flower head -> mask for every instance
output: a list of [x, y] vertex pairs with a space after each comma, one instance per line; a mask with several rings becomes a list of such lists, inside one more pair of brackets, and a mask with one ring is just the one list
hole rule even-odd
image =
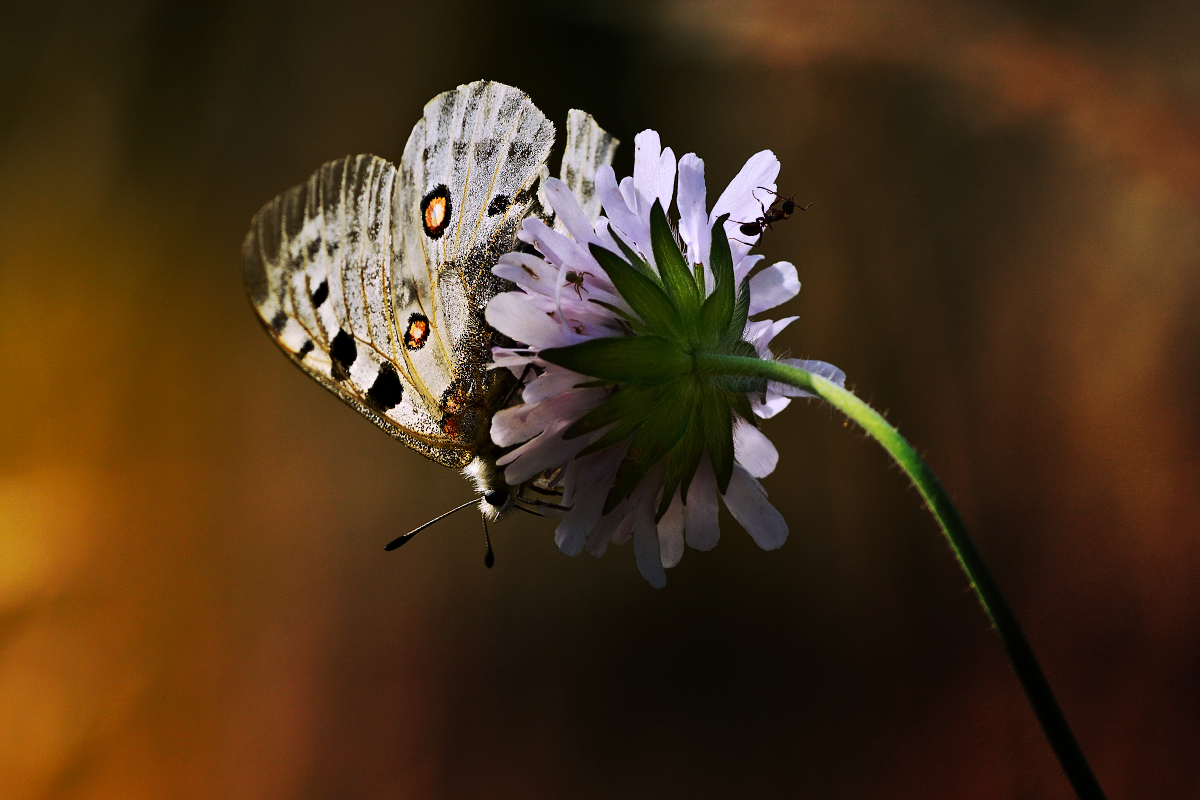
[[[800, 390], [778, 384], [723, 374], [710, 366], [721, 355], [771, 359], [770, 341], [794, 319], [749, 319], [794, 297], [800, 289], [795, 266], [783, 261], [750, 274], [762, 257], [749, 253], [757, 238], [739, 231], [740, 221], [756, 218], [760, 211], [759, 196], [774, 190], [780, 163], [769, 150], [754, 154], [708, 212], [702, 161], [693, 153], [679, 159], [649, 130], [637, 135], [634, 175], [618, 183], [611, 167], [601, 167], [594, 182], [606, 216], [588, 220], [576, 197], [560, 181], [548, 180], [545, 191], [558, 219], [555, 229], [536, 219], [527, 219], [519, 237], [537, 250], [504, 254], [493, 271], [520, 289], [496, 296], [485, 311], [489, 324], [527, 347], [493, 349], [495, 367], [511, 369], [523, 382], [520, 404], [494, 414], [491, 432], [495, 444], [511, 449], [497, 461], [511, 486], [539, 477], [562, 490], [564, 511], [555, 536], [562, 552], [603, 554], [610, 542], [633, 541], [639, 571], [655, 587], [665, 585], [665, 568], [678, 564], [686, 545], [706, 551], [718, 542], [718, 497], [762, 549], [776, 549], [784, 543], [789, 529], [757, 480], [774, 471], [779, 454], [756, 423], [781, 411]], [[842, 384], [843, 372], [823, 362], [788, 360], [795, 365]], [[678, 181], [678, 221], [667, 218]]]

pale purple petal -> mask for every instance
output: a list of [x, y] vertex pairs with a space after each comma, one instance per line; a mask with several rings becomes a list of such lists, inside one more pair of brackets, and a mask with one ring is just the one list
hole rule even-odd
[[768, 437], [755, 427], [742, 420], [738, 420], [734, 428], [734, 444], [736, 460], [755, 478], [761, 478], [770, 474], [775, 468], [779, 459], [778, 451]]
[[591, 388], [587, 389], [570, 390], [543, 402], [535, 404], [522, 404], [496, 412], [492, 419], [491, 435], [494, 442], [503, 447], [527, 441], [564, 418], [572, 421], [604, 400], [607, 394], [603, 389]]
[[719, 536], [719, 526], [716, 482], [709, 458], [706, 454], [702, 459], [688, 491], [685, 509], [685, 525], [687, 545], [695, 549], [704, 551], [712, 549], [717, 543]]
[[735, 463], [732, 477], [727, 491], [724, 496], [725, 505], [733, 516], [751, 536], [756, 543], [764, 550], [773, 550], [779, 548], [785, 542], [788, 532], [787, 524], [780, 513], [770, 503], [758, 482], [743, 468]]
[[589, 553], [598, 557], [604, 554], [610, 541], [612, 541], [619, 528], [626, 519], [625, 515], [628, 508], [628, 500], [606, 515], [602, 516], [597, 524], [588, 534], [585, 540], [585, 546]]
[[627, 176], [620, 181], [619, 188], [621, 195], [630, 211], [637, 216], [642, 216], [641, 211], [638, 205], [635, 182], [633, 176]]
[[637, 210], [640, 217], [648, 220], [651, 207], [656, 199], [660, 201], [665, 211], [670, 208], [674, 192], [676, 163], [673, 152], [670, 148], [662, 149], [658, 133], [652, 130], [646, 130], [635, 136], [635, 152], [634, 185], [638, 202]]
[[735, 259], [735, 266], [734, 273], [736, 285], [740, 286], [743, 280], [762, 259], [763, 261], [764, 256], [755, 254], [753, 255], [747, 254]]
[[[691, 264], [707, 264], [711, 239], [711, 235], [706, 208], [706, 192], [704, 174], [704, 162], [693, 153], [688, 153], [681, 158], [678, 165], [678, 187], [677, 206], [680, 214], [679, 233], [687, 248], [687, 258]], [[706, 280], [706, 284], [711, 284], [712, 280]]]
[[556, 530], [555, 540], [562, 552], [572, 556], [578, 554], [584, 546], [587, 535], [597, 527], [607, 492], [613, 483], [617, 469], [624, 456], [625, 449], [617, 446], [568, 461], [563, 481], [564, 493], [561, 504], [570, 508], [564, 515]]
[[[659, 543], [659, 538], [654, 519], [653, 493], [648, 499], [640, 497], [633, 514], [633, 528], [634, 550], [639, 572], [655, 588], [663, 588], [666, 583], [666, 575], [663, 566]], [[647, 485], [643, 482], [643, 488]]]
[[685, 507], [677, 491], [666, 513], [658, 523], [658, 530], [659, 542], [662, 564], [663, 568], [672, 568], [680, 562], [684, 551]]
[[792, 399], [772, 392], [768, 388], [768, 391], [765, 402], [760, 402], [756, 399], [752, 399], [752, 407], [755, 415], [763, 419], [767, 419], [774, 416], [786, 408]]
[[527, 253], [510, 252], [501, 256], [497, 264], [492, 271], [497, 276], [513, 282], [519, 287], [530, 293], [553, 294], [555, 281], [557, 280], [558, 270], [545, 260], [535, 255]]
[[498, 295], [489, 302], [485, 314], [488, 324], [511, 338], [536, 348], [568, 346], [583, 341], [587, 338], [578, 334], [569, 327], [560, 325], [548, 315], [536, 310], [537, 306], [529, 302], [534, 296], [519, 292], [509, 292]]
[[738, 219], [744, 222], [753, 220], [761, 215], [763, 205], [769, 206], [775, 195], [762, 192], [758, 187], [764, 187], [772, 192], [776, 189], [775, 181], [781, 166], [776, 156], [768, 149], [752, 155], [715, 203], [710, 216], [710, 224], [723, 214], [728, 213], [732, 219]]
[[[640, 251], [648, 250], [650, 242], [648, 224], [644, 224], [627, 204], [616, 184], [615, 175], [611, 167], [605, 165], [597, 173], [596, 186], [605, 212], [609, 221], [614, 228], [624, 233], [627, 239]], [[615, 247], [613, 252], [620, 252]], [[632, 192], [632, 181], [630, 187]]]
[[[775, 182], [780, 166], [778, 160], [770, 150], [764, 150], [752, 156], [718, 199], [710, 215], [710, 225], [723, 214], [729, 213], [729, 219], [725, 225], [725, 230], [730, 239], [735, 262], [747, 253], [751, 245], [758, 241], [758, 235], [748, 237], [741, 233], [738, 223], [752, 222], [760, 216], [764, 206], [769, 206], [774, 198]], [[770, 191], [765, 193], [759, 186]]]
[[528, 383], [523, 390], [522, 399], [525, 405], [534, 405], [553, 398], [560, 394], [572, 389], [577, 385], [591, 380], [590, 378], [556, 365], [551, 364], [546, 367], [544, 372]]
[[575, 240], [585, 246], [597, 241], [591, 224], [579, 205], [578, 201], [575, 196], [563, 182], [555, 178], [551, 178], [546, 183], [546, 191], [548, 199], [559, 220]]
[[749, 315], [755, 315], [790, 300], [798, 294], [801, 286], [795, 266], [788, 262], [777, 262], [759, 272], [750, 279], [750, 300]]
[[[844, 388], [846, 374], [838, 368], [825, 362], [811, 360], [789, 359], [781, 359], [780, 363], [787, 364], [820, 376]], [[811, 393], [784, 383], [773, 381], [768, 383], [768, 392], [789, 397], [812, 397]]]
[[753, 343], [761, 358], [769, 357], [769, 346], [772, 340], [789, 325], [799, 318], [794, 316], [775, 320], [765, 320], [765, 325], [756, 328], [753, 339], [747, 336], [747, 341]]

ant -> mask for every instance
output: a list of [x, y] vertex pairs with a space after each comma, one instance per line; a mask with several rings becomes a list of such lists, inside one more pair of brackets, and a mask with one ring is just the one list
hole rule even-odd
[[574, 287], [578, 297], [582, 300], [582, 296], [581, 291], [587, 291], [584, 287], [584, 276], [592, 276], [591, 272], [577, 272], [573, 270], [567, 272], [564, 277], [566, 284]]
[[765, 187], [756, 187], [775, 195], [776, 199], [769, 208], [759, 201], [763, 214], [752, 222], [739, 223], [741, 234], [748, 236], [759, 235], [768, 229], [772, 229], [772, 223], [789, 219], [798, 207], [802, 212], [812, 205], [812, 202], [805, 206], [797, 206], [794, 201], [794, 194], [790, 197], [782, 200], [778, 209], [775, 204], [780, 201], [780, 195], [776, 192]]

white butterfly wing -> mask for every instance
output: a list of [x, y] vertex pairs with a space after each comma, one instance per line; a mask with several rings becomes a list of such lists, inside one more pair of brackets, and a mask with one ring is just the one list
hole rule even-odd
[[[411, 134], [399, 168], [376, 156], [362, 155], [326, 163], [305, 183], [273, 199], [255, 217], [243, 248], [245, 275], [253, 306], [272, 339], [305, 371], [392, 436], [439, 463], [462, 468], [486, 446], [490, 417], [509, 394], [513, 380], [507, 370], [487, 370], [491, 348], [500, 338], [484, 321], [483, 311], [489, 299], [512, 286], [490, 272], [498, 257], [517, 245], [516, 232], [529, 214], [545, 215], [539, 192], [555, 129], [522, 91], [493, 82], [474, 82], [432, 99]], [[591, 219], [600, 211], [593, 184], [596, 169], [610, 161], [617, 142], [583, 112], [571, 111], [562, 179], [577, 193]]]

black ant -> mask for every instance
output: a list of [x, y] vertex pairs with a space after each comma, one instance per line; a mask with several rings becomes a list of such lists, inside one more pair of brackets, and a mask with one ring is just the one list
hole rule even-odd
[[[756, 187], [775, 195], [776, 199], [769, 208], [759, 201], [763, 214], [752, 222], [739, 223], [741, 234], [748, 236], [759, 235], [768, 229], [772, 229], [772, 223], [789, 219], [797, 209], [804, 211], [813, 204], [811, 203], [805, 206], [797, 206], [794, 201], [794, 195], [781, 201], [778, 193], [765, 187]], [[776, 208], [776, 203], [780, 203], [780, 207]]]

